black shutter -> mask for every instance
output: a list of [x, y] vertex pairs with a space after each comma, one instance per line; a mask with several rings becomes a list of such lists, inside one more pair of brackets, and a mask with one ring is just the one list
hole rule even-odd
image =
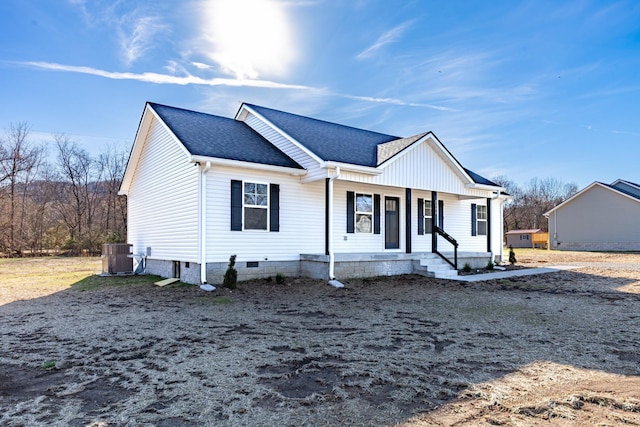
[[354, 233], [355, 229], [355, 196], [354, 192], [347, 191], [347, 210], [346, 214], [347, 216], [346, 220], [347, 228], [347, 233]]
[[471, 233], [472, 237], [477, 235], [477, 205], [475, 204], [471, 204]]
[[424, 201], [421, 197], [417, 199], [418, 207], [417, 205], [418, 213], [418, 225], [417, 229], [418, 231], [418, 235], [424, 235]]
[[231, 231], [242, 231], [242, 204], [243, 196], [242, 185], [242, 181], [232, 180], [231, 183]]
[[270, 231], [275, 232], [279, 231], [279, 184], [270, 184], [270, 207], [269, 205], [270, 213]]
[[373, 206], [374, 226], [374, 234], [380, 234], [380, 211], [381, 211], [380, 207], [381, 199], [380, 195], [376, 194], [374, 194]]

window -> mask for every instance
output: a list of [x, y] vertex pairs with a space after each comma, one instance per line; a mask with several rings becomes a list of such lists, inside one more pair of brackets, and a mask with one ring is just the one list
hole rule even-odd
[[424, 200], [424, 233], [427, 234], [431, 234], [432, 232], [432, 211], [433, 213], [432, 205], [432, 201], [430, 200]]
[[487, 206], [479, 205], [477, 207], [477, 235], [487, 235]]
[[236, 180], [231, 180], [230, 195], [230, 228], [232, 231], [255, 230], [278, 232], [280, 227], [279, 215], [280, 207], [279, 197], [280, 188], [279, 184], [272, 183], [268, 184], [262, 183], [258, 183]]
[[369, 194], [356, 194], [355, 213], [355, 233], [372, 233], [373, 213], [373, 197]]
[[249, 182], [244, 182], [243, 189], [243, 198], [244, 230], [268, 230], [268, 208], [269, 210], [268, 184], [253, 183]]
[[520, 240], [529, 240], [529, 235], [525, 234], [521, 234], [523, 235], [520, 235]]

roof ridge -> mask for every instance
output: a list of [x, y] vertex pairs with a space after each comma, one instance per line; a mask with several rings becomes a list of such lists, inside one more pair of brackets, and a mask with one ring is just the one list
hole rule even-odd
[[384, 133], [361, 128], [355, 127], [356, 126], [347, 125], [330, 121], [307, 116], [290, 112], [262, 106], [245, 102], [244, 104], [249, 107], [254, 108], [262, 109], [297, 117], [305, 119], [323, 123], [335, 126], [338, 126], [372, 134], [391, 137], [399, 139], [403, 138], [398, 136]]

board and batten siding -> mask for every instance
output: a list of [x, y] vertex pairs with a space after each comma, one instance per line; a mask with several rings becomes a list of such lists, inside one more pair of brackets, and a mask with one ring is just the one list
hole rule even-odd
[[142, 150], [141, 156], [135, 170], [128, 196], [128, 240], [133, 246], [134, 253], [145, 254], [147, 246], [152, 249], [149, 258], [155, 259], [198, 262], [198, 211], [199, 168], [190, 163], [185, 152], [175, 139], [158, 120], [154, 118]]
[[[324, 240], [325, 232], [324, 181], [303, 184], [298, 177], [287, 174], [248, 169], [213, 166], [207, 174], [207, 204], [206, 209], [207, 221], [207, 262], [225, 262], [235, 253], [238, 262], [253, 261], [298, 261], [301, 253], [312, 254], [323, 254], [325, 249]], [[230, 231], [230, 180], [236, 180], [279, 185], [279, 232], [252, 230]]]
[[426, 142], [422, 142], [409, 152], [401, 154], [387, 166], [382, 169], [383, 173], [379, 175], [369, 175], [347, 171], [342, 171], [341, 176], [344, 180], [366, 183], [449, 193], [470, 195], [485, 197], [486, 192], [479, 190], [468, 189], [460, 177], [450, 167]]

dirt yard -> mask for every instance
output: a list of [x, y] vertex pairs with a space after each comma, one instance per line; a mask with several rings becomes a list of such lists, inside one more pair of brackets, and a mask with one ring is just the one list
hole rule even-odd
[[208, 293], [189, 285], [154, 286], [150, 277], [123, 279], [88, 277], [101, 266], [98, 259], [0, 260], [0, 425], [7, 426], [393, 426], [489, 426], [640, 425], [640, 254], [604, 254], [517, 250], [518, 263], [525, 266], [575, 265], [578, 269], [534, 276], [470, 283], [407, 276], [347, 281], [345, 289], [336, 289], [319, 281], [289, 279], [282, 285], [265, 281], [242, 283], [238, 290]]

